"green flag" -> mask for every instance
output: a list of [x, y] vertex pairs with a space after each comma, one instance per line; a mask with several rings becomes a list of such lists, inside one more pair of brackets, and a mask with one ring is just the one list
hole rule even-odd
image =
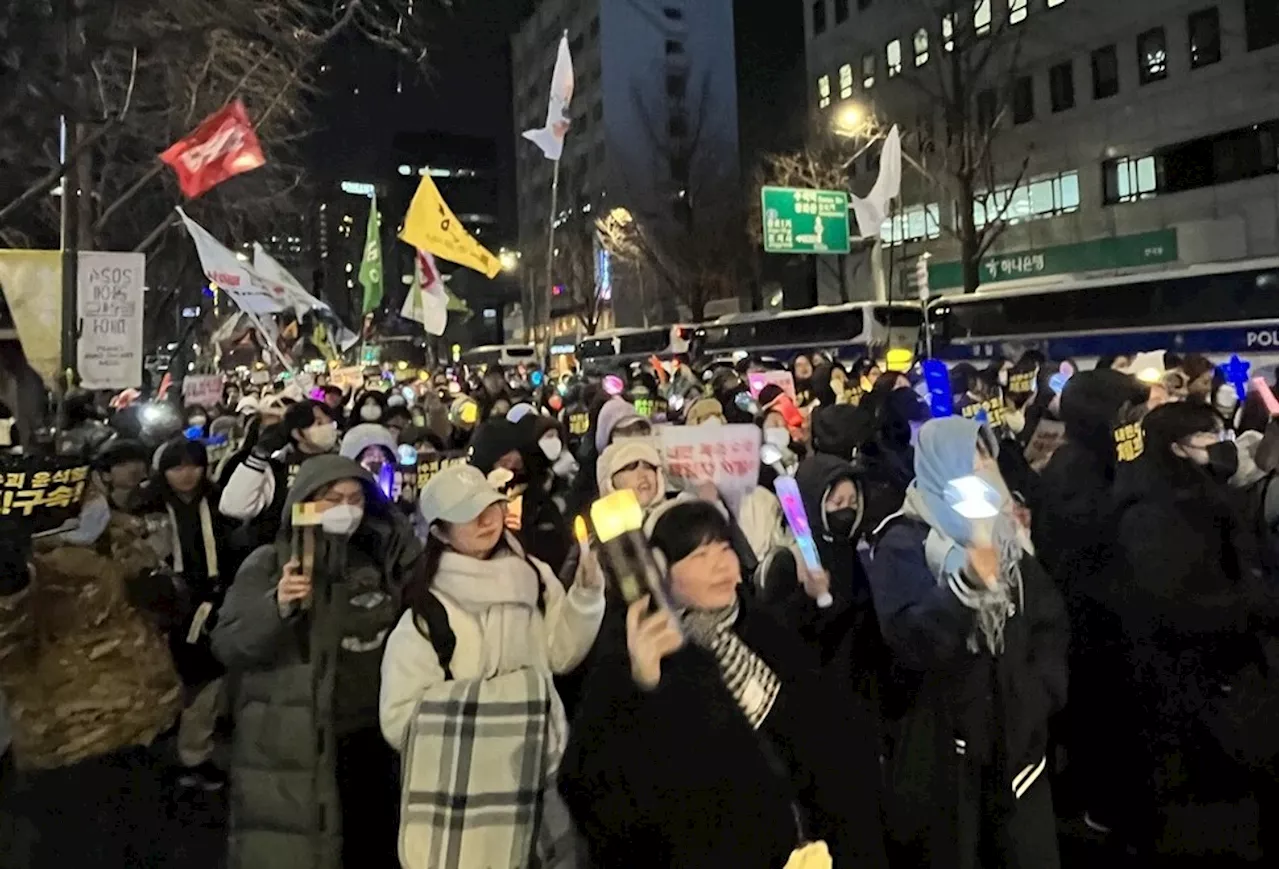
[[359, 269], [358, 280], [364, 289], [362, 313], [367, 314], [377, 309], [383, 298], [383, 264], [380, 241], [380, 218], [375, 194], [372, 198], [367, 225], [366, 236], [361, 264]]

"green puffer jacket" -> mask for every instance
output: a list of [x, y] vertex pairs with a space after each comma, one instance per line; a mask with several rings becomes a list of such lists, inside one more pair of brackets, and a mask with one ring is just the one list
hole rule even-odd
[[[277, 543], [259, 548], [244, 562], [225, 598], [212, 638], [214, 654], [230, 669], [240, 671], [230, 772], [231, 806], [228, 869], [342, 869], [340, 811], [336, 773], [335, 679], [338, 654], [352, 639], [343, 634], [354, 632], [363, 647], [381, 643], [398, 617], [398, 590], [422, 550], [405, 519], [390, 509], [368, 473], [353, 462], [335, 455], [308, 459], [290, 490]], [[366, 487], [365, 519], [347, 544], [334, 544], [321, 530], [310, 606], [283, 618], [274, 588], [291, 556], [292, 507], [335, 481], [355, 478]]]

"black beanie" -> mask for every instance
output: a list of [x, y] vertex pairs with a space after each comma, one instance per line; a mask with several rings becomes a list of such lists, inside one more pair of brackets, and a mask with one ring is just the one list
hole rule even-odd
[[206, 448], [202, 443], [181, 438], [172, 440], [160, 447], [156, 454], [155, 461], [156, 470], [162, 473], [173, 468], [185, 465], [191, 465], [207, 468], [208, 461]]

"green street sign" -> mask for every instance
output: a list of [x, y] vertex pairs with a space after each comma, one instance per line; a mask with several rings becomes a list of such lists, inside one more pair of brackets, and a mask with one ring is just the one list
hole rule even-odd
[[[1051, 275], [1104, 270], [1175, 262], [1178, 257], [1177, 233], [1174, 228], [1145, 233], [1111, 237], [1087, 242], [1002, 253], [982, 258], [979, 266], [980, 280], [984, 284]], [[960, 262], [946, 262], [929, 265], [929, 285], [932, 293], [963, 287], [963, 270]]]
[[850, 249], [848, 195], [845, 191], [813, 190], [765, 186], [761, 190], [764, 249], [771, 253], [804, 254], [848, 253]]

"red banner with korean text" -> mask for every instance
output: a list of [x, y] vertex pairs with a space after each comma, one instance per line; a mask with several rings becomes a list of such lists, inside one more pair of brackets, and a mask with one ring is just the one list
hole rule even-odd
[[258, 138], [241, 100], [234, 100], [202, 122], [192, 133], [175, 143], [160, 155], [160, 159], [175, 170], [183, 194], [189, 198], [195, 198], [229, 178], [260, 167], [266, 163]]

